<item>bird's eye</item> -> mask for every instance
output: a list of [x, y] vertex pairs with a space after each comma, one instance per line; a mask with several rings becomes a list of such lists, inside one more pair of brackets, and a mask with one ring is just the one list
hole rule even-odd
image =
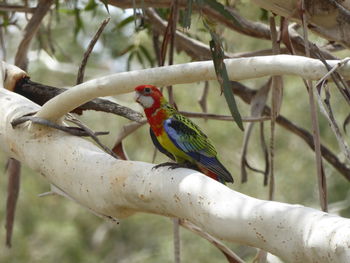
[[149, 88], [145, 88], [144, 91], [146, 93], [150, 93], [151, 91], [151, 89]]

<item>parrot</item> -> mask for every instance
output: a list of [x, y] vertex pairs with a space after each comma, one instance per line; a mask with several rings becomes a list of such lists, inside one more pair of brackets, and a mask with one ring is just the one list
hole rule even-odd
[[[177, 163], [168, 163], [162, 164], [170, 166], [178, 164], [181, 167], [193, 168], [212, 178], [222, 183], [233, 183], [233, 178], [231, 174], [217, 158], [217, 151], [208, 137], [202, 132], [198, 126], [171, 106], [157, 87], [152, 85], [140, 85], [135, 88], [135, 99], [144, 109], [145, 114], [150, 127], [150, 135], [153, 143], [158, 150]], [[163, 166], [161, 164], [155, 167]]]

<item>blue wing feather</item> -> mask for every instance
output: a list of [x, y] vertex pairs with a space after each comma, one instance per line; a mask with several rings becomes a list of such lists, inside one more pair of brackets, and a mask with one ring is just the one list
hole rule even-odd
[[[218, 175], [219, 179], [228, 182], [233, 182], [233, 178], [226, 168], [222, 165], [215, 155], [211, 154], [213, 151], [213, 147], [207, 138], [204, 134], [200, 134], [195, 130], [181, 122], [173, 118], [168, 118], [164, 123], [164, 128], [169, 138], [179, 149], [192, 158], [197, 162], [205, 167], [209, 170]], [[195, 144], [189, 139], [199, 135], [201, 139], [200, 143]]]

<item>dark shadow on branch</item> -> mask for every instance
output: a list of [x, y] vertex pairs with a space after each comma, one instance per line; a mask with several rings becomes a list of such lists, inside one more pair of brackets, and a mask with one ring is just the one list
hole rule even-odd
[[[58, 88], [37, 83], [32, 81], [27, 77], [20, 80], [16, 83], [15, 92], [23, 96], [40, 105], [42, 105], [54, 97], [67, 90], [63, 88]], [[73, 110], [72, 112], [80, 115], [86, 110], [92, 110], [99, 111], [116, 114], [131, 120], [139, 122], [142, 118], [142, 114], [131, 109], [108, 100], [102, 99], [97, 98], [86, 103]]]

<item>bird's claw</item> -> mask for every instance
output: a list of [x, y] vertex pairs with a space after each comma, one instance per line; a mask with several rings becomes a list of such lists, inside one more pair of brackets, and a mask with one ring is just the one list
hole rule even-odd
[[182, 164], [171, 162], [166, 162], [154, 166], [152, 169], [157, 169], [161, 167], [167, 167], [171, 170], [179, 168], [187, 168], [196, 170], [199, 168], [196, 165], [189, 162], [181, 163]]
[[174, 169], [182, 167], [178, 164], [173, 162], [164, 162], [166, 163], [162, 163], [154, 166], [152, 169], [157, 169], [161, 167], [168, 167], [168, 169]]

